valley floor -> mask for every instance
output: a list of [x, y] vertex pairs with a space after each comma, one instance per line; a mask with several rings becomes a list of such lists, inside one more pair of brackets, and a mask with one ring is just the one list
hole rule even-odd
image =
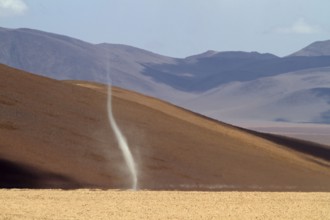
[[0, 219], [330, 219], [330, 193], [291, 193], [274, 192], [270, 193], [264, 192], [195, 192], [161, 191], [130, 191], [108, 190], [104, 191], [100, 190], [74, 190], [70, 191], [56, 190], [0, 190]]

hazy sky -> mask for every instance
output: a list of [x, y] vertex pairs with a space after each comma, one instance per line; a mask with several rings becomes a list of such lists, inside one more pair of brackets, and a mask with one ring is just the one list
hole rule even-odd
[[233, 50], [268, 52], [281, 56], [287, 55], [300, 49], [315, 41], [330, 39], [330, 0], [92, 0], [0, 0], [0, 26], [10, 28], [26, 27], [75, 37], [93, 43], [100, 43], [105, 42], [131, 45], [165, 55], [176, 57], [184, 57], [210, 50], [224, 51]]

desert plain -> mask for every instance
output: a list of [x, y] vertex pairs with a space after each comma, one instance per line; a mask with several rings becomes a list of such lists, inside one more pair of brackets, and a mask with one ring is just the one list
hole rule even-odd
[[186, 191], [138, 191], [106, 190], [71, 190], [67, 191], [61, 190], [0, 190], [0, 219], [115, 219], [330, 219], [330, 193], [282, 192], [208, 192]]

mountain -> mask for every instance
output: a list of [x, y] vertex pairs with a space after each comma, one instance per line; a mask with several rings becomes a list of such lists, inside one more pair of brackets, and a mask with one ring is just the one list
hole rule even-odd
[[25, 28], [19, 29], [12, 29], [0, 28], [0, 63], [55, 79], [81, 80], [85, 80], [97, 82], [110, 82], [114, 85], [148, 94], [153, 94], [158, 95], [163, 98], [162, 95], [172, 88], [166, 85], [160, 85], [147, 77], [139, 73], [143, 68], [142, 63], [148, 63], [152, 64], [161, 63], [175, 63], [175, 59], [159, 55], [140, 49], [124, 45], [108, 44], [104, 43], [100, 44], [92, 44], [79, 40], [65, 36]]
[[120, 87], [134, 90], [145, 94], [162, 95], [156, 90], [160, 87], [164, 87], [164, 93], [173, 89], [189, 93], [204, 92], [229, 82], [254, 80], [261, 77], [272, 76], [283, 73], [313, 68], [326, 67], [330, 65], [330, 56], [314, 57], [299, 57], [293, 56], [281, 58], [271, 54], [261, 54], [257, 52], [246, 52], [238, 51], [224, 52], [208, 51], [202, 54], [188, 57], [184, 59], [179, 59], [162, 56], [151, 52], [125, 45], [101, 44], [92, 44], [65, 36], [28, 29], [2, 29], [0, 31], [0, 62], [7, 65], [56, 79], [85, 80], [104, 83], [110, 81], [107, 76], [111, 76], [112, 84]]
[[267, 53], [232, 51], [223, 52], [209, 51], [182, 59], [167, 57], [130, 46], [104, 43], [100, 44], [92, 44], [65, 36], [28, 29], [10, 29], [0, 28], [0, 63], [55, 79], [66, 80], [83, 80], [92, 82], [107, 83], [111, 81], [112, 85], [127, 89], [158, 98], [203, 114], [218, 120], [239, 123], [249, 120], [300, 122], [329, 124], [329, 105], [327, 96], [318, 93], [329, 88], [329, 79], [330, 55], [326, 52], [330, 41], [315, 42], [301, 51], [313, 51], [314, 55], [302, 56], [300, 52], [286, 57], [280, 57]]
[[[174, 106], [162, 101], [133, 92], [114, 87], [112, 90], [114, 115], [129, 144], [138, 167], [138, 184], [140, 189], [211, 190], [323, 191], [330, 191], [330, 175], [329, 168], [330, 152], [325, 146], [293, 139], [253, 132], [228, 125]], [[107, 118], [107, 87], [101, 84], [79, 81], [59, 81], [30, 74], [0, 64], [0, 110], [0, 157], [1, 187], [14, 188], [130, 188], [130, 177]]]
[[311, 69], [294, 72], [286, 73], [274, 76], [258, 78], [258, 79], [245, 82], [234, 82], [223, 85], [199, 95], [199, 96], [183, 104], [187, 108], [213, 118], [221, 119], [231, 123], [239, 124], [247, 120], [253, 121], [281, 121], [305, 123], [325, 123], [329, 124], [330, 98], [329, 92], [330, 84], [330, 67]]
[[145, 68], [143, 74], [151, 77], [158, 82], [170, 85], [178, 90], [183, 91], [196, 93], [197, 92], [204, 92], [225, 84], [228, 83], [238, 81], [242, 82], [254, 80], [262, 77], [275, 76], [284, 73], [308, 69], [326, 67], [330, 66], [330, 56], [314, 57], [288, 57], [280, 58], [270, 54], [262, 54], [255, 52], [220, 52], [206, 57], [203, 55], [195, 57], [189, 57], [171, 64], [144, 64]]
[[330, 56], [330, 40], [325, 40], [327, 41], [318, 41], [311, 44], [301, 50], [298, 51], [290, 55], [291, 56], [326, 56]]

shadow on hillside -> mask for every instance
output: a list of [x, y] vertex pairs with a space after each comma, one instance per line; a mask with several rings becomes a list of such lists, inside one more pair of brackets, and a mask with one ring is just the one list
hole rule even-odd
[[0, 172], [1, 176], [0, 181], [0, 188], [8, 188], [6, 189], [15, 188], [21, 189], [24, 188], [34, 189], [47, 188], [55, 188], [68, 189], [77, 188], [80, 186], [67, 178], [56, 174], [47, 173], [38, 171], [10, 161], [2, 159], [0, 159]]
[[245, 130], [257, 136], [268, 140], [294, 150], [307, 154], [323, 159], [327, 161], [330, 161], [330, 149], [328, 148], [324, 145], [316, 143], [298, 139], [293, 138], [279, 135], [264, 133], [253, 131]]

